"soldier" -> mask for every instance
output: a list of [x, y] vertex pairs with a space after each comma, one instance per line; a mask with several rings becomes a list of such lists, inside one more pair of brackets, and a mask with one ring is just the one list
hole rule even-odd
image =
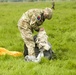
[[46, 19], [50, 20], [52, 17], [52, 13], [53, 13], [51, 8], [47, 8], [43, 9], [31, 9], [24, 13], [18, 22], [18, 27], [21, 33], [21, 35], [24, 41], [24, 44], [25, 42], [28, 49], [28, 56], [26, 56], [27, 58], [26, 59], [27, 61], [30, 57], [32, 62], [33, 61], [36, 59], [34, 50], [35, 46], [35, 44], [32, 33], [33, 33], [33, 29], [34, 30], [38, 32], [38, 31], [42, 29], [38, 26], [42, 25], [45, 20]]

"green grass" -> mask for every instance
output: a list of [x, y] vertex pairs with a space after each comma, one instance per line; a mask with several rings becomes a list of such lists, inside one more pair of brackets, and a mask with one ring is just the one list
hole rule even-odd
[[[48, 36], [49, 36], [49, 41], [52, 45], [52, 48], [54, 52], [55, 52], [57, 56], [57, 60], [52, 60], [48, 61], [47, 59], [41, 59], [43, 60], [39, 63], [27, 62], [25, 62], [23, 56], [15, 58], [15, 57], [10, 56], [6, 55], [4, 56], [0, 56], [0, 75], [76, 75], [76, 2], [56, 2], [56, 4], [54, 12], [53, 17], [50, 21], [48, 20], [45, 21], [43, 25], [46, 31]], [[22, 39], [19, 31], [17, 25], [17, 23], [22, 14], [29, 9], [34, 8], [40, 8], [51, 7], [51, 3], [45, 2], [47, 3], [42, 2], [40, 3], [0, 3], [0, 47], [3, 47], [9, 50], [13, 50], [23, 52], [23, 43], [24, 43]]]

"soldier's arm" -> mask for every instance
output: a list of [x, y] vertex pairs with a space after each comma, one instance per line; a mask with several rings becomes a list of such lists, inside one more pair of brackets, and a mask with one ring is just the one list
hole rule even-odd
[[33, 29], [38, 32], [39, 32], [40, 29], [39, 26], [37, 26]]
[[38, 32], [40, 28], [39, 27], [37, 24], [37, 18], [34, 14], [31, 18], [30, 22], [30, 26], [36, 31]]
[[36, 17], [37, 16], [33, 15], [30, 20], [30, 25], [33, 27], [35, 25], [36, 21]]

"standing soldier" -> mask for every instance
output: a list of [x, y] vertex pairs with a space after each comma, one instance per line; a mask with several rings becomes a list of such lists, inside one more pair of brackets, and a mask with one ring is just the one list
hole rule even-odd
[[[18, 22], [18, 27], [21, 33], [21, 35], [24, 41], [24, 44], [25, 42], [28, 49], [28, 55], [25, 57], [27, 57], [26, 60], [29, 60], [31, 58], [30, 62], [31, 61], [35, 61], [36, 59], [34, 50], [35, 46], [35, 44], [32, 33], [33, 33], [33, 30], [37, 31], [37, 32], [43, 28], [39, 28], [40, 24], [41, 26], [45, 20], [46, 19], [50, 20], [52, 17], [52, 9], [50, 8], [46, 8], [44, 9], [31, 9], [24, 13]], [[53, 9], [53, 6], [52, 7]]]

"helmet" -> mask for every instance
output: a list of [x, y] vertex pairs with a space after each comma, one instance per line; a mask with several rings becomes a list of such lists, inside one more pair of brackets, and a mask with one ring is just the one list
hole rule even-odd
[[51, 8], [45, 8], [44, 10], [44, 14], [46, 14], [46, 18], [49, 19], [53, 18], [52, 17], [52, 15], [53, 13]]

